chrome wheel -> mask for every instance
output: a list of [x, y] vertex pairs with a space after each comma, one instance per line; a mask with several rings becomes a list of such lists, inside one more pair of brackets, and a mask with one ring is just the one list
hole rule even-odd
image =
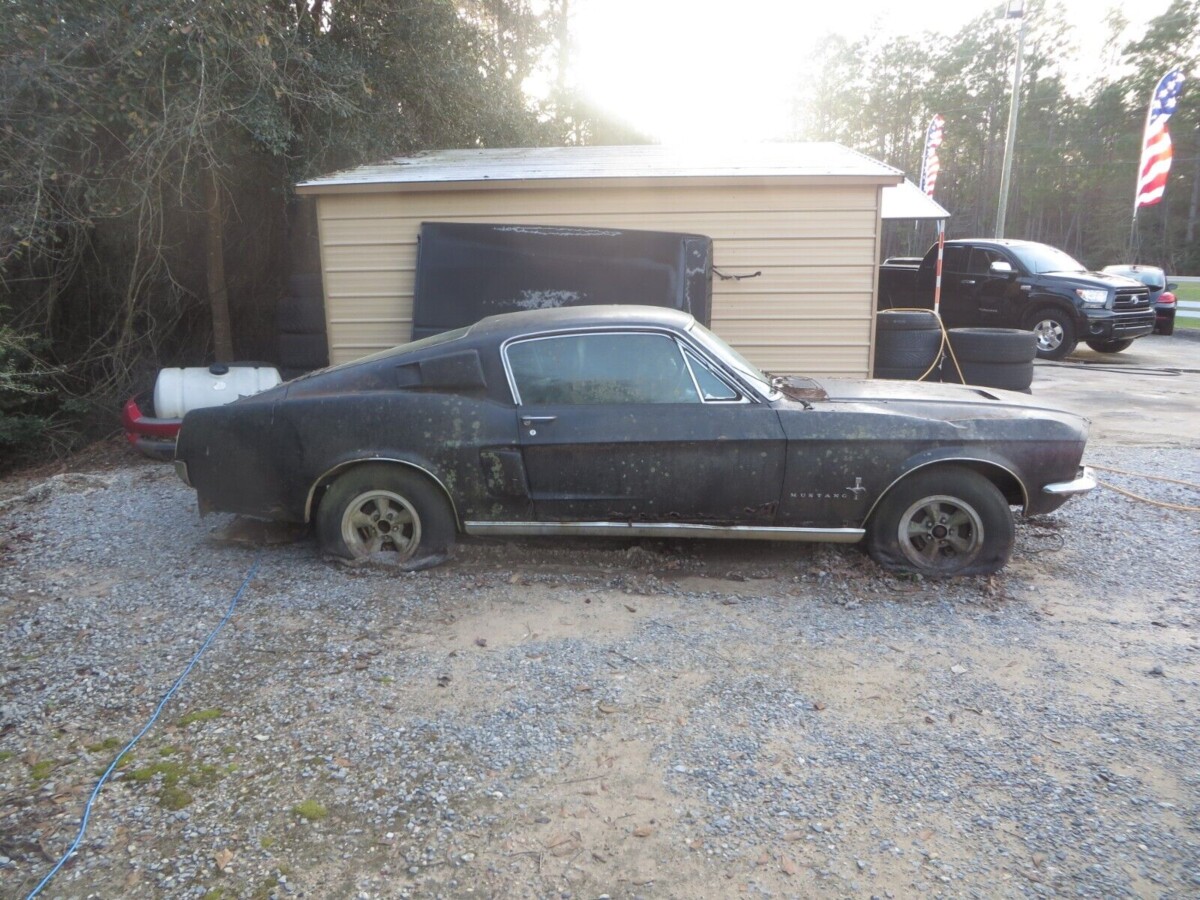
[[352, 557], [363, 557], [382, 552], [396, 552], [401, 562], [412, 557], [421, 541], [422, 531], [420, 515], [410, 501], [397, 493], [384, 490], [371, 490], [358, 495], [345, 506], [341, 521], [341, 538]]
[[985, 537], [983, 522], [978, 512], [961, 498], [944, 495], [934, 495], [918, 499], [899, 517], [897, 537], [900, 549], [910, 563], [922, 571], [934, 573], [950, 573], [958, 571], [969, 565], [979, 553], [984, 543]]
[[1053, 319], [1044, 319], [1037, 322], [1033, 329], [1037, 339], [1037, 347], [1040, 352], [1052, 353], [1062, 346], [1064, 339], [1064, 330], [1060, 321]]

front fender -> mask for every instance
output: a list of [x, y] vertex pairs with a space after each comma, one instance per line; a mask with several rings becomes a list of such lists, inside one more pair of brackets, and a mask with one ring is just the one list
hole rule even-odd
[[1011, 505], [1019, 505], [1025, 508], [1029, 506], [1029, 488], [1015, 463], [999, 454], [986, 448], [973, 448], [968, 452], [958, 449], [941, 447], [926, 450], [909, 457], [899, 469], [890, 482], [877, 497], [862, 520], [863, 527], [883, 499], [896, 484], [918, 471], [937, 465], [955, 464], [974, 469], [997, 485]]

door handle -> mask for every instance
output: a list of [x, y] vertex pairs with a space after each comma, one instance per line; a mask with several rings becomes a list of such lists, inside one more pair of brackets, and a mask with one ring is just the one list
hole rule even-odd
[[552, 415], [546, 416], [521, 415], [521, 422], [523, 426], [528, 427], [537, 424], [549, 423], [555, 421], [557, 417]]
[[960, 284], [967, 285], [973, 285], [977, 282], [973, 279], [963, 279]]

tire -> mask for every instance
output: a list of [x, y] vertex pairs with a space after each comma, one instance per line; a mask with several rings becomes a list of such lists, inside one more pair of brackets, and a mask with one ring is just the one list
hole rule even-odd
[[875, 378], [919, 379], [936, 361], [942, 347], [942, 336], [940, 324], [932, 313], [914, 312], [884, 312], [877, 315], [877, 325], [874, 358]]
[[983, 363], [1031, 363], [1035, 357], [1037, 349], [1037, 338], [1033, 332], [1016, 329], [998, 328], [957, 328], [948, 330], [948, 336], [951, 347], [960, 362]]
[[1074, 325], [1069, 316], [1057, 307], [1045, 307], [1036, 311], [1028, 320], [1030, 330], [1034, 332], [1038, 358], [1056, 360], [1066, 357], [1076, 348], [1077, 340]]
[[278, 336], [279, 368], [311, 370], [328, 366], [328, 349], [325, 334], [293, 334], [283, 333]]
[[1173, 313], [1168, 319], [1167, 317], [1161, 325], [1156, 325], [1155, 332], [1165, 336], [1169, 336], [1173, 335], [1175, 327], [1175, 319]]
[[[1033, 378], [1032, 359], [1023, 363], [980, 363], [960, 362], [965, 381], [960, 382], [957, 371], [951, 361], [944, 362], [942, 368], [942, 381], [946, 383], [964, 383], [969, 385], [1016, 391], [1025, 391], [1030, 388]], [[1029, 332], [1023, 333], [1032, 336]]]
[[332, 555], [347, 559], [361, 559], [380, 553], [395, 553], [391, 561], [419, 569], [443, 561], [453, 546], [456, 534], [455, 520], [449, 501], [439, 487], [419, 472], [391, 464], [363, 464], [353, 468], [336, 479], [321, 499], [316, 516], [317, 534], [323, 550]]
[[[875, 367], [874, 372], [874, 378], [882, 380], [904, 380], [917, 381], [929, 366], [925, 366], [915, 370], [911, 367]], [[938, 371], [936, 368], [925, 381], [935, 383], [938, 379]]]
[[940, 326], [936, 317], [931, 310], [927, 312], [885, 310], [877, 313], [877, 333], [888, 331], [927, 331], [932, 330], [940, 333]]
[[880, 565], [893, 570], [935, 578], [995, 573], [1007, 563], [1012, 553], [1015, 531], [1012, 514], [1006, 499], [994, 485], [979, 473], [960, 466], [940, 466], [920, 471], [902, 480], [889, 491], [872, 515], [867, 532], [867, 551]]
[[1133, 342], [1132, 338], [1127, 340], [1114, 340], [1106, 341], [1090, 340], [1086, 341], [1087, 346], [1096, 352], [1105, 353], [1118, 353], [1128, 348]]
[[[877, 340], [875, 354], [875, 367], [916, 369], [915, 378], [926, 370], [937, 359], [941, 346], [941, 336], [939, 332], [899, 332]], [[896, 338], [906, 339], [895, 343]]]

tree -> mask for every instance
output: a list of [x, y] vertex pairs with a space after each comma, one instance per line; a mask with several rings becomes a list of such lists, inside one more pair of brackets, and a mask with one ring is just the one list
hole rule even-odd
[[184, 0], [74, 0], [70, 3], [11, 0], [0, 5], [0, 284], [17, 331], [46, 337], [61, 389], [108, 401], [128, 388], [142, 366], [201, 362], [206, 355], [268, 357], [273, 305], [285, 273], [290, 186], [307, 175], [424, 148], [542, 143], [555, 139], [555, 130], [526, 99], [521, 83], [538, 64], [554, 29], [553, 10], [538, 16], [527, 2], [492, 0], [228, 0], [208, 4]]

